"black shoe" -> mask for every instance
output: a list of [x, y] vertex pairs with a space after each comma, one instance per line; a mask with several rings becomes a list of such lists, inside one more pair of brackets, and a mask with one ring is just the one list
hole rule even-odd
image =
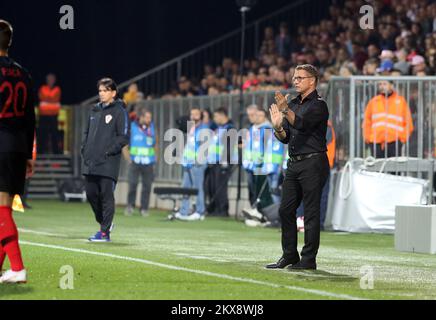
[[311, 262], [299, 261], [299, 262], [288, 267], [288, 269], [293, 270], [316, 270], [317, 268], [316, 262]]
[[273, 263], [266, 265], [267, 270], [268, 269], [282, 269], [290, 265], [292, 265], [297, 263], [301, 260], [298, 258], [291, 259], [282, 257], [275, 263]]

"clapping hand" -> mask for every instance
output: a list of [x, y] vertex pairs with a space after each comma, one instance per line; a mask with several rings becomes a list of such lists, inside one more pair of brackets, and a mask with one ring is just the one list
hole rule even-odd
[[282, 128], [283, 117], [284, 117], [283, 115], [276, 104], [272, 104], [269, 111], [270, 111], [271, 121], [274, 128], [277, 129]]
[[288, 106], [287, 101], [290, 95], [288, 93], [285, 97], [281, 92], [277, 91], [276, 90], [275, 96], [276, 104], [278, 107], [279, 111], [284, 111], [288, 109]]

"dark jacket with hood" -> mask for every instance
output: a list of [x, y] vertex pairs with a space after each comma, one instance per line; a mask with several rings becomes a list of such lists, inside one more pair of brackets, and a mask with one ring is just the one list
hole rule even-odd
[[119, 99], [106, 106], [101, 103], [96, 104], [90, 111], [88, 121], [84, 135], [81, 150], [83, 161], [83, 168], [82, 172], [84, 176], [91, 175], [109, 177], [116, 181], [118, 179], [121, 157], [121, 151], [123, 147], [129, 143], [129, 121], [125, 106], [123, 101]]

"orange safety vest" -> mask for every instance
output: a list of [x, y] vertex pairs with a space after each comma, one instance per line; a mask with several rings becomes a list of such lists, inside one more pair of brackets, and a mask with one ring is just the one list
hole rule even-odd
[[61, 90], [59, 86], [54, 86], [56, 87], [51, 88], [47, 85], [40, 86], [39, 93], [40, 102], [39, 107], [39, 114], [43, 116], [51, 116], [58, 115], [61, 107], [60, 101], [61, 95]]
[[394, 142], [398, 140], [404, 143], [407, 141], [414, 129], [411, 113], [406, 101], [403, 97], [394, 92], [388, 98], [383, 94], [376, 96], [370, 100], [366, 108], [362, 125], [364, 138], [366, 143], [376, 143], [378, 144]]
[[329, 120], [327, 124], [328, 124], [328, 126], [331, 130], [332, 134], [332, 138], [330, 142], [328, 143], [327, 148], [327, 154], [330, 167], [331, 168], [333, 168], [335, 159], [336, 145], [336, 138], [334, 129], [331, 121]]

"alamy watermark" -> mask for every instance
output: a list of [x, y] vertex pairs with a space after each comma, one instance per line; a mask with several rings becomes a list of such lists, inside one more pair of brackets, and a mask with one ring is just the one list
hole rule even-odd
[[72, 266], [68, 265], [65, 265], [60, 268], [59, 273], [62, 275], [59, 281], [59, 287], [63, 290], [74, 290], [74, 270]]
[[371, 5], [367, 4], [360, 7], [359, 13], [364, 15], [360, 18], [359, 24], [360, 28], [364, 30], [370, 29], [374, 29], [374, 9]]
[[[280, 145], [278, 141], [274, 144], [273, 139], [273, 128], [253, 129], [251, 133], [251, 139], [249, 130], [244, 128], [239, 130], [222, 128], [215, 131], [207, 128], [201, 129], [197, 134], [195, 131], [195, 122], [189, 121], [187, 127], [187, 137], [185, 142], [185, 135], [183, 131], [178, 129], [170, 129], [165, 132], [164, 137], [164, 141], [169, 143], [164, 152], [164, 159], [167, 164], [172, 165], [176, 164], [187, 165], [200, 165], [211, 164], [232, 165], [239, 164], [240, 161], [250, 161], [254, 163], [253, 172], [257, 175], [262, 175], [262, 167], [264, 163], [269, 162], [273, 159], [273, 154]], [[187, 147], [194, 156], [187, 156]], [[258, 139], [252, 139], [257, 135]], [[239, 156], [240, 151], [243, 154]]]
[[360, 283], [360, 288], [363, 290], [370, 290], [374, 289], [374, 270], [372, 266], [368, 265], [365, 265], [360, 268], [360, 276], [361, 274]]
[[59, 21], [59, 25], [62, 30], [74, 30], [74, 8], [70, 5], [64, 5], [60, 7], [59, 13], [62, 14], [62, 15]]

